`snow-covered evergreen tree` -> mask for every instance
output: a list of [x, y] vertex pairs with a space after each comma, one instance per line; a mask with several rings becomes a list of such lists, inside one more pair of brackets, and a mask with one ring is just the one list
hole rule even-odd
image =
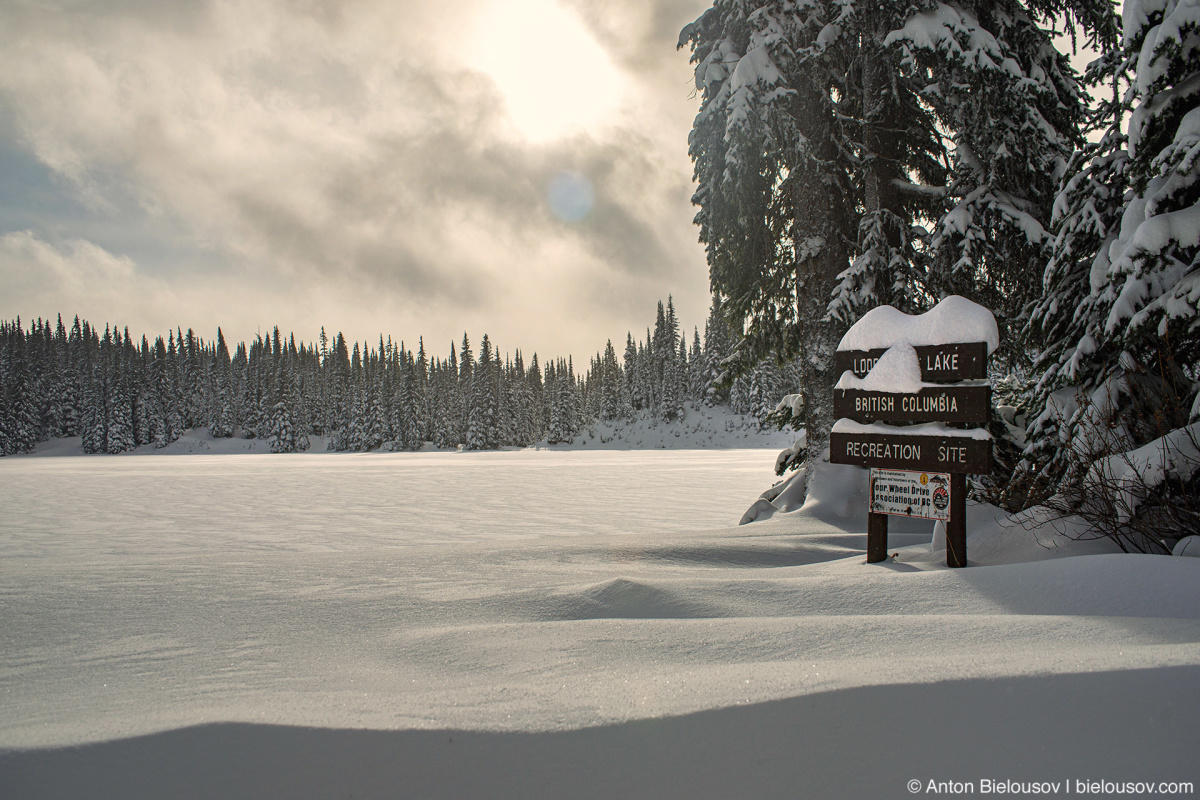
[[458, 412], [456, 423], [457, 434], [456, 439], [459, 444], [465, 444], [469, 419], [470, 406], [473, 396], [474, 355], [466, 332], [464, 332], [462, 343], [458, 358], [458, 396], [461, 406]]
[[136, 357], [136, 385], [131, 388], [134, 403], [133, 420], [134, 442], [138, 446], [154, 443], [154, 433], [152, 421], [153, 397], [151, 383], [153, 351], [148, 342], [147, 337], [143, 335]]
[[[498, 446], [499, 399], [498, 394], [498, 365], [492, 361], [492, 348], [488, 335], [484, 334], [480, 343], [479, 360], [473, 372], [471, 398], [469, 405], [466, 448], [470, 450], [493, 449]], [[464, 351], [469, 352], [466, 347], [464, 338]]]
[[440, 363], [433, 373], [431, 404], [433, 408], [433, 444], [440, 449], [451, 449], [457, 446], [456, 421], [459, 405], [456, 388], [458, 378], [453, 343], [450, 349], [450, 359]]
[[[1200, 281], [1200, 91], [1200, 3], [1169, 0], [1130, 0], [1123, 8], [1123, 49], [1092, 65], [1098, 80], [1128, 82], [1128, 92], [1099, 109], [1110, 126], [1100, 144], [1078, 153], [1057, 202], [1058, 233], [1045, 279], [1046, 297], [1033, 312], [1031, 329], [1045, 347], [1039, 366], [1045, 372], [1034, 393], [1028, 447], [1008, 498], [1016, 505], [1038, 500], [1056, 491], [1080, 504], [1106, 492], [1106, 466], [1139, 447], [1169, 458], [1167, 442], [1181, 438], [1184, 426], [1200, 417], [1195, 380], [1200, 363], [1197, 311]], [[1165, 467], [1138, 490], [1148, 508], [1180, 505], [1179, 492], [1195, 497], [1194, 481]], [[1121, 543], [1138, 548], [1162, 549], [1165, 537], [1181, 533], [1164, 516], [1149, 539]], [[1121, 131], [1122, 111], [1133, 108], [1125, 133]]]
[[630, 405], [631, 409], [635, 410], [643, 407], [639, 383], [639, 356], [638, 347], [633, 338], [631, 332], [627, 332], [627, 339], [623, 359], [623, 371], [625, 387], [625, 395]]
[[764, 430], [771, 426], [768, 418], [775, 408], [783, 392], [778, 368], [773, 361], [767, 360], [758, 364], [750, 374], [746, 394], [747, 411], [755, 420], [760, 430]]
[[719, 300], [715, 297], [706, 324], [703, 357], [703, 400], [707, 406], [729, 401], [729, 388], [724, 361], [730, 354], [732, 347], [728, 326], [719, 308]]
[[5, 346], [0, 351], [0, 400], [4, 400], [0, 413], [0, 453], [7, 455], [32, 451], [37, 441], [37, 419], [30, 375], [30, 365], [25, 352], [26, 344], [19, 317], [5, 336]]
[[662, 366], [662, 387], [659, 394], [660, 398], [658, 412], [659, 416], [662, 420], [670, 422], [681, 418], [683, 411], [683, 401], [682, 390], [684, 385], [682, 372], [685, 367], [680, 364], [678, 353], [673, 345], [666, 343], [664, 355], [661, 360]]
[[155, 359], [152, 365], [154, 377], [154, 410], [153, 421], [155, 446], [159, 448], [165, 447], [179, 438], [183, 430], [182, 407], [178, 382], [179, 373], [177, 352], [173, 333], [168, 330], [168, 340], [164, 348], [161, 337], [156, 341]]
[[544, 387], [546, 422], [546, 441], [550, 444], [566, 442], [561, 395], [558, 387], [559, 380], [557, 363], [548, 360], [544, 374]]
[[624, 417], [624, 380], [611, 339], [607, 342], [600, 366], [600, 381], [601, 379], [599, 418], [606, 421], [613, 421]]
[[572, 357], [568, 356], [566, 360], [565, 376], [560, 373], [559, 390], [562, 397], [564, 441], [572, 441], [581, 429], [581, 398], [579, 384], [574, 370]]
[[373, 358], [364, 389], [364, 403], [361, 436], [358, 449], [371, 450], [379, 448], [386, 439], [389, 426], [387, 418], [385, 399], [384, 380], [381, 370]]
[[798, 357], [809, 444], [823, 444], [832, 421], [832, 356], [843, 328], [872, 306], [885, 302], [915, 311], [951, 290], [981, 300], [1014, 324], [1044, 260], [1053, 183], [1078, 136], [1082, 97], [1064, 57], [1054, 49], [1047, 22], [1065, 12], [1092, 25], [1098, 1], [1039, 5], [1033, 10], [1016, 2], [953, 4], [931, 0], [903, 5], [831, 0], [782, 3], [772, 0], [720, 0], [681, 33], [681, 46], [690, 46], [701, 103], [691, 137], [701, 242], [705, 242], [713, 287], [723, 315], [740, 334], [723, 363], [731, 375], [747, 372], [764, 356]]
[[706, 363], [700, 338], [698, 327], [694, 327], [693, 341], [688, 356], [687, 390], [686, 395], [688, 399], [694, 402], [698, 402], [704, 399]]
[[271, 409], [271, 429], [270, 448], [272, 453], [288, 453], [296, 451], [296, 430], [290, 409], [284, 401], [280, 400]]
[[648, 328], [645, 343], [639, 343], [636, 383], [637, 396], [640, 401], [640, 407], [652, 411], [657, 408], [659, 399], [658, 393], [661, 388], [661, 380], [655, 380], [655, 367], [656, 361], [653, 351], [653, 341]]
[[81, 412], [83, 379], [81, 361], [83, 346], [83, 340], [80, 319], [76, 315], [70, 332], [66, 337], [60, 358], [62, 383], [59, 389], [63, 408], [63, 436], [78, 436]]
[[535, 351], [525, 377], [526, 386], [531, 400], [530, 421], [532, 428], [530, 439], [530, 444], [538, 441], [546, 434], [546, 425], [547, 413], [545, 405], [545, 389], [542, 372], [539, 366], [537, 353]]
[[[837, 98], [853, 98], [850, 67], [856, 60], [844, 44], [859, 39], [859, 30], [843, 32], [842, 23], [854, 21], [855, 4], [846, 4], [841, 13], [832, 3], [779, 4], [765, 1], [720, 0], [681, 33], [680, 46], [690, 45], [701, 106], [693, 127], [690, 148], [698, 186], [694, 196], [701, 241], [705, 243], [713, 291], [730, 326], [746, 333], [730, 352], [732, 371], [745, 372], [764, 354], [804, 351], [812, 370], [805, 383], [816, 391], [833, 384], [831, 357], [841, 331], [828, 320], [826, 309], [837, 275], [845, 269], [856, 234], [852, 211], [859, 200], [856, 182], [845, 167], [855, 149], [843, 122], [854, 117], [835, 107]], [[823, 442], [832, 419], [810, 419], [810, 441]]]
[[994, 311], [1002, 330], [1001, 359], [1012, 364], [1025, 362], [1021, 332], [1026, 306], [1037, 297], [1052, 238], [1049, 233], [1055, 186], [1073, 149], [1080, 145], [1086, 98], [1069, 66], [1067, 57], [1052, 46], [1053, 26], [1065, 15], [1075, 21], [1072, 30], [1099, 46], [1111, 41], [1111, 5], [1105, 0], [1077, 0], [1055, 4], [1023, 4], [1010, 0], [945, 6], [913, 16], [887, 40], [902, 51], [911, 75], [931, 81], [922, 95], [954, 138], [946, 205], [938, 219], [930, 245], [934, 258], [925, 291], [936, 297], [960, 293]]
[[429, 373], [429, 357], [425, 349], [422, 335], [419, 339], [416, 359], [412, 366], [412, 385], [413, 423], [415, 430], [415, 447], [419, 448], [420, 444], [433, 438], [433, 427], [429, 393], [430, 378]]
[[216, 351], [212, 370], [214, 377], [214, 402], [213, 419], [209, 431], [214, 438], [223, 438], [232, 436], [235, 426], [232, 365], [230, 354], [221, 329], [218, 328]]
[[120, 338], [115, 335], [105, 359], [105, 368], [108, 375], [106, 382], [107, 393], [105, 407], [107, 422], [105, 426], [105, 442], [104, 453], [119, 453], [131, 450], [135, 447], [133, 416], [133, 407], [126, 365], [126, 354], [133, 354], [127, 328], [125, 334], [126, 348], [122, 346]]

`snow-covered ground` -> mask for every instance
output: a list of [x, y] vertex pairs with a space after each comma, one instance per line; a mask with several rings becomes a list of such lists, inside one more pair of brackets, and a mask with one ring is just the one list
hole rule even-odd
[[0, 464], [0, 797], [575, 797], [903, 797], [909, 781], [970, 781], [979, 795], [985, 780], [1074, 781], [1200, 781], [1194, 750], [1200, 714], [1200, 559], [1119, 555], [1102, 542], [1078, 544], [1030, 523], [1032, 532], [985, 507], [971, 508], [968, 569], [950, 571], [930, 545], [930, 522], [893, 521], [893, 561], [865, 565], [865, 498], [855, 469], [832, 466], [812, 478], [814, 502], [739, 528], [734, 523], [772, 479], [775, 450], [590, 451], [582, 449], [477, 453], [11, 458]]

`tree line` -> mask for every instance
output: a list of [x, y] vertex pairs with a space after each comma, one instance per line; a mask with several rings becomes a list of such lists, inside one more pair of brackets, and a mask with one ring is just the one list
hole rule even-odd
[[670, 297], [641, 341], [629, 333], [621, 356], [610, 341], [579, 371], [570, 356], [540, 362], [535, 352], [527, 364], [520, 349], [505, 358], [485, 333], [475, 351], [467, 334], [442, 357], [429, 354], [421, 337], [415, 351], [382, 335], [377, 346], [320, 333], [317, 343], [303, 343], [278, 331], [230, 347], [220, 328], [212, 341], [178, 329], [149, 341], [107, 324], [103, 331], [76, 317], [71, 327], [39, 318], [26, 328], [19, 319], [0, 324], [0, 455], [30, 452], [39, 441], [80, 435], [86, 453], [122, 453], [144, 445], [165, 448], [189, 429], [204, 428], [215, 438], [238, 437], [268, 440], [273, 453], [309, 450], [314, 436], [326, 437], [328, 450], [416, 450], [426, 445], [477, 450], [569, 442], [594, 421], [619, 422], [641, 414], [666, 423], [683, 417], [686, 403], [727, 404], [765, 424], [786, 377], [771, 361], [730, 383], [721, 365], [733, 341], [719, 312], [710, 313], [703, 338], [696, 327], [690, 340], [680, 329]]

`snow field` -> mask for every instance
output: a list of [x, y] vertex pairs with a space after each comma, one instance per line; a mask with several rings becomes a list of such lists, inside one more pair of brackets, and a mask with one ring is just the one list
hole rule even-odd
[[[929, 544], [931, 524], [895, 519], [890, 543], [899, 558], [868, 567], [863, 559], [865, 509], [853, 468], [826, 468], [811, 477], [815, 500], [800, 510], [735, 528], [732, 522], [770, 479], [771, 451], [445, 453], [226, 457], [5, 459], [0, 467], [0, 614], [0, 793], [90, 796], [630, 796], [902, 796], [908, 778], [964, 778], [945, 764], [999, 778], [1140, 777], [1186, 780], [1198, 771], [1188, 755], [1200, 702], [1191, 688], [1200, 674], [1200, 560], [1114, 554], [1102, 543], [1074, 544], [1043, 526], [1033, 536], [988, 508], [971, 508], [969, 569], [947, 570]], [[1133, 737], [1128, 751], [1095, 744]]]

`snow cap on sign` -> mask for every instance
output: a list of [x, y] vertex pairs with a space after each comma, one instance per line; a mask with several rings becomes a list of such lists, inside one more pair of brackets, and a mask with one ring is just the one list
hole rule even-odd
[[881, 422], [861, 423], [847, 418], [843, 418], [836, 421], [830, 430], [834, 433], [885, 435], [924, 436], [958, 438], [967, 438], [983, 441], [994, 438], [986, 428], [959, 429], [951, 427], [944, 423], [936, 422], [913, 425], [893, 425]]
[[835, 389], [855, 389], [867, 391], [876, 391], [910, 393], [919, 392], [923, 387], [918, 356], [914, 348], [906, 342], [900, 342], [890, 347], [878, 360], [865, 377], [857, 378], [851, 370], [845, 371], [836, 385]]
[[945, 298], [924, 314], [908, 315], [890, 306], [881, 306], [871, 310], [848, 330], [838, 345], [838, 350], [868, 350], [891, 347], [899, 343], [916, 346], [965, 343], [982, 341], [987, 343], [989, 353], [995, 352], [999, 343], [999, 334], [994, 315], [988, 309], [961, 296], [953, 295]]

